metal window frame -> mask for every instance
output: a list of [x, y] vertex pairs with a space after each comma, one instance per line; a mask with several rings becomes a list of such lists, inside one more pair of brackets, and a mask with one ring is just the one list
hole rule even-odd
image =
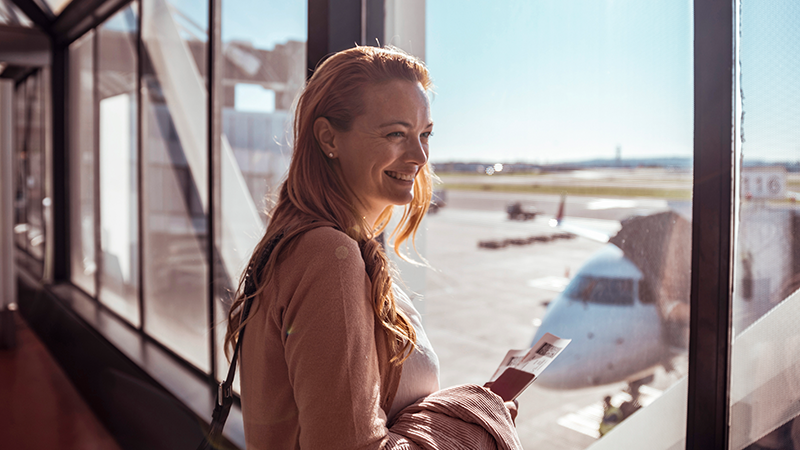
[[729, 431], [729, 404], [734, 238], [734, 197], [737, 168], [735, 140], [734, 99], [736, 48], [735, 29], [737, 0], [695, 0], [694, 5], [694, 154], [692, 272], [686, 443], [686, 450], [727, 450]]
[[[95, 269], [94, 277], [95, 287], [93, 299], [100, 305], [107, 306], [100, 300], [102, 289], [102, 273], [104, 269], [104, 257], [102, 253], [101, 230], [101, 212], [100, 208], [101, 200], [100, 186], [101, 182], [100, 165], [100, 133], [99, 90], [98, 83], [99, 73], [98, 69], [99, 51], [99, 32], [95, 26], [92, 38], [92, 121], [93, 125], [92, 132], [93, 147], [92, 152], [94, 163], [92, 167], [93, 177], [93, 202], [92, 207], [93, 215], [93, 241]], [[127, 323], [131, 323], [127, 319], [123, 319]], [[103, 23], [97, 24], [97, 28]], [[114, 315], [119, 315], [114, 311]]]
[[136, 151], [137, 215], [137, 236], [138, 286], [137, 290], [139, 314], [139, 330], [144, 333], [146, 320], [145, 307], [145, 277], [143, 268], [145, 255], [144, 236], [145, 232], [144, 207], [144, 145], [143, 140], [144, 126], [143, 122], [144, 118], [142, 92], [142, 86], [143, 66], [142, 62], [144, 50], [142, 40], [143, 0], [137, 0], [136, 61], [136, 71], [137, 75], [136, 84]]
[[210, 281], [207, 292], [207, 303], [209, 334], [209, 381], [213, 388], [217, 383], [217, 335], [220, 331], [216, 325], [216, 300], [226, 295], [220, 281], [224, 279], [225, 271], [218, 258], [217, 245], [222, 240], [221, 209], [216, 206], [221, 204], [221, 174], [218, 168], [221, 160], [222, 114], [223, 71], [221, 29], [222, 31], [222, 0], [209, 0], [209, 15], [207, 57], [207, 109], [208, 181], [207, 248], [208, 270]]
[[70, 171], [67, 140], [68, 136], [67, 126], [68, 108], [68, 80], [69, 46], [59, 46], [53, 45], [52, 58], [51, 90], [52, 102], [51, 112], [52, 140], [51, 146], [53, 170], [52, 188], [53, 200], [52, 204], [53, 218], [53, 280], [70, 280], [70, 254], [71, 248], [69, 211], [70, 191]]
[[353, 47], [354, 44], [372, 46], [385, 43], [385, 0], [308, 0], [307, 76], [310, 77], [316, 67], [332, 53]]

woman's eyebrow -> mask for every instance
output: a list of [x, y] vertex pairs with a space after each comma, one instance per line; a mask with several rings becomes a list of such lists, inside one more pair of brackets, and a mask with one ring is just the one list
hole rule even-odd
[[[408, 128], [412, 128], [412, 126], [410, 123], [400, 120], [396, 121], [394, 121], [385, 123], [378, 126], [381, 128], [397, 125], [400, 125]], [[433, 126], [434, 123], [432, 121], [424, 128], [429, 128]]]
[[395, 125], [399, 125], [407, 127], [407, 128], [411, 128], [413, 126], [409, 123], [404, 121], [399, 120], [397, 121], [393, 121], [385, 123], [379, 126], [379, 127], [384, 128], [382, 127], [387, 127]]

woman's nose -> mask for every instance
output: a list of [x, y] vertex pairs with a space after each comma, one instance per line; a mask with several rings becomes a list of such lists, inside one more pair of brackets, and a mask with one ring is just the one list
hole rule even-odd
[[426, 142], [425, 143], [421, 137], [419, 138], [410, 140], [406, 153], [407, 155], [407, 161], [415, 164], [421, 166], [427, 162], [428, 158], [428, 146]]

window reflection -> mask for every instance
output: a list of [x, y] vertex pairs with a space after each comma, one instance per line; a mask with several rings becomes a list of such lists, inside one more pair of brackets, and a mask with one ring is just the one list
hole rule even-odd
[[[220, 145], [219, 190], [221, 199], [216, 217], [220, 233], [215, 243], [220, 255], [220, 276], [216, 278], [222, 286], [215, 307], [218, 324], [227, 316], [228, 292], [235, 287], [246, 260], [263, 232], [266, 222], [265, 210], [270, 206], [270, 196], [276, 193], [291, 158], [290, 144], [292, 104], [306, 79], [306, 50], [307, 2], [300, 0], [262, 2], [256, 5], [227, 0], [222, 2], [223, 77], [221, 81], [222, 103], [219, 113], [222, 121], [222, 133]], [[227, 369], [221, 342], [225, 326], [216, 328], [217, 348], [217, 372], [223, 378]]]
[[27, 243], [29, 253], [42, 260], [44, 254], [44, 244], [45, 234], [43, 216], [44, 182], [44, 165], [43, 90], [43, 81], [42, 70], [27, 78], [25, 100], [26, 104], [25, 129], [25, 134], [22, 138], [22, 150], [26, 155], [27, 177], [26, 181], [27, 195], [27, 222], [29, 227], [27, 231]]
[[800, 286], [800, 213], [796, 201], [800, 184], [797, 145], [800, 140], [800, 108], [800, 95], [795, 81], [800, 75], [800, 59], [796, 51], [800, 43], [797, 24], [800, 19], [800, 3], [789, 1], [760, 2], [745, 0], [741, 2], [740, 78], [741, 88], [741, 139], [742, 161], [739, 225], [736, 250], [733, 308], [733, 335], [730, 399], [730, 449], [800, 449], [800, 337], [800, 295], [797, 290]]
[[209, 371], [208, 308], [208, 176], [206, 59], [208, 35], [208, 3], [203, 1], [169, 2], [165, 0], [144, 0], [142, 4], [142, 39], [144, 52], [142, 56], [143, 154], [144, 316], [144, 327], [146, 332], [202, 370]]
[[45, 0], [39, 3], [41, 5], [52, 14], [56, 16], [60, 14], [66, 6], [70, 4], [72, 0]]
[[14, 179], [14, 240], [17, 246], [26, 250], [26, 240], [25, 236], [28, 230], [26, 208], [27, 210], [27, 184], [28, 162], [27, 153], [22, 150], [25, 133], [26, 101], [26, 95], [25, 90], [26, 84], [22, 83], [15, 88], [14, 103], [14, 125], [15, 130], [14, 137], [15, 154]]
[[28, 17], [10, 0], [0, 0], [0, 24], [4, 24], [31, 27], [32, 23]]
[[139, 257], [138, 252], [137, 111], [136, 81], [137, 75], [137, 5], [135, 1], [97, 28], [97, 76], [96, 83], [98, 122], [99, 193], [101, 269], [99, 283], [99, 300], [135, 325], [140, 323], [138, 300], [139, 285], [138, 278]]
[[44, 185], [44, 122], [43, 71], [39, 70], [31, 74], [17, 85], [14, 92], [15, 114], [13, 118], [15, 129], [15, 171], [14, 232], [16, 244], [38, 259], [43, 259], [45, 235], [43, 215]]
[[90, 32], [70, 45], [69, 54], [69, 114], [67, 118], [69, 155], [70, 203], [70, 253], [71, 281], [90, 295], [95, 295], [95, 276], [97, 269], [95, 257], [95, 232], [94, 187], [95, 183], [94, 98], [94, 62], [93, 58], [94, 32]]

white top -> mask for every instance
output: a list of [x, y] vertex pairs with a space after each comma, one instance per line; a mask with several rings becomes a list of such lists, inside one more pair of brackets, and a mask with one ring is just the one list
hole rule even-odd
[[392, 287], [397, 307], [408, 317], [416, 333], [417, 338], [416, 342], [417, 348], [405, 362], [402, 371], [399, 386], [389, 414], [390, 420], [401, 410], [421, 398], [439, 390], [439, 363], [438, 358], [429, 341], [422, 326], [421, 316], [410, 299], [394, 282]]

